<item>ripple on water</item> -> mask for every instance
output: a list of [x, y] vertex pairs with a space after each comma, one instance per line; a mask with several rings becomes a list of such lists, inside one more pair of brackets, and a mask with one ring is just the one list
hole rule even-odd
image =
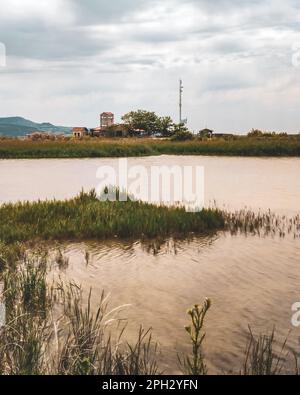
[[[187, 320], [186, 311], [189, 306], [195, 303], [201, 303], [205, 297], [211, 297], [213, 305], [208, 315], [206, 325], [207, 334], [206, 343], [206, 353], [211, 371], [229, 371], [231, 366], [235, 370], [241, 365], [241, 354], [244, 349], [249, 325], [257, 332], [271, 330], [274, 324], [281, 339], [291, 330], [291, 305], [300, 299], [300, 269], [299, 262], [300, 254], [299, 241], [289, 237], [282, 239], [277, 237], [233, 236], [228, 233], [221, 233], [213, 237], [194, 238], [188, 241], [170, 240], [161, 246], [158, 253], [140, 242], [129, 242], [121, 243], [116, 240], [109, 242], [74, 243], [63, 246], [70, 259], [70, 264], [64, 275], [68, 278], [81, 283], [84, 289], [93, 288], [96, 295], [104, 289], [111, 294], [112, 305], [131, 304], [125, 314], [133, 323], [128, 328], [131, 336], [136, 332], [137, 326], [142, 323], [146, 327], [153, 327], [155, 337], [164, 348], [164, 367], [173, 373], [177, 372], [177, 359], [174, 347], [179, 351], [187, 350], [187, 339], [183, 328]], [[296, 348], [298, 334], [296, 329], [289, 339]], [[89, 256], [88, 266], [85, 260], [86, 252]]]

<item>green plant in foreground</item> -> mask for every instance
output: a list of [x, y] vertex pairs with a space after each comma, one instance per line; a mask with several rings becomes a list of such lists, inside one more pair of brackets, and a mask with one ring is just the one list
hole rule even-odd
[[51, 301], [48, 287], [46, 281], [46, 271], [45, 262], [42, 260], [37, 263], [31, 259], [25, 258], [23, 263], [17, 268], [9, 268], [3, 274], [2, 278], [4, 282], [4, 298], [6, 306], [6, 323], [0, 332], [0, 373], [14, 375], [34, 375], [46, 373], [44, 361], [46, 348], [49, 343], [47, 328], [48, 324], [47, 318], [49, 314]]
[[7, 312], [6, 323], [0, 330], [0, 375], [35, 375], [44, 374], [81, 375], [108, 374], [112, 375], [127, 374], [159, 374], [156, 362], [156, 345], [152, 342], [151, 332], [140, 329], [137, 339], [133, 344], [123, 341], [123, 335], [125, 328], [118, 316], [118, 312], [122, 306], [111, 311], [107, 311], [107, 299], [103, 293], [98, 303], [96, 309], [91, 306], [91, 291], [86, 299], [80, 287], [74, 283], [67, 284], [55, 283], [49, 287], [47, 280], [47, 272], [43, 256], [40, 260], [36, 254], [32, 254], [31, 258], [26, 257], [15, 266], [6, 269], [1, 278], [4, 282], [4, 298]]
[[17, 262], [24, 257], [25, 248], [23, 247], [25, 246], [20, 243], [13, 243], [9, 245], [8, 245], [0, 241], [0, 275], [6, 269], [15, 267]]
[[[246, 349], [244, 365], [241, 374], [246, 375], [278, 375], [282, 373], [285, 366], [287, 354], [284, 356], [287, 342], [287, 337], [284, 341], [281, 346], [279, 351], [276, 353], [274, 349], [276, 347], [275, 336], [275, 329], [273, 329], [270, 335], [260, 335], [256, 338], [253, 334], [251, 329], [249, 326], [249, 341]], [[296, 372], [298, 375], [297, 368], [297, 357], [295, 357], [296, 367]]]
[[191, 319], [191, 324], [185, 327], [186, 330], [189, 335], [192, 346], [192, 356], [186, 356], [182, 357], [178, 356], [180, 366], [183, 372], [184, 373], [190, 375], [207, 375], [207, 369], [204, 360], [202, 345], [206, 335], [203, 331], [204, 321], [206, 315], [211, 305], [210, 299], [206, 299], [202, 306], [195, 305], [187, 312]]
[[[107, 297], [102, 293], [95, 313], [92, 307], [92, 293], [90, 289], [86, 304], [84, 301], [81, 288], [74, 284], [59, 286], [65, 324], [63, 334], [57, 339], [59, 347], [56, 356], [56, 365], [55, 372], [62, 375], [101, 375], [105, 374], [112, 375], [151, 375], [159, 373], [156, 361], [157, 346], [153, 343], [150, 329], [146, 331], [141, 327], [137, 339], [133, 344], [122, 341], [125, 328], [115, 314], [120, 310], [122, 306], [108, 312]], [[114, 329], [117, 340], [113, 340], [109, 329], [116, 324]]]

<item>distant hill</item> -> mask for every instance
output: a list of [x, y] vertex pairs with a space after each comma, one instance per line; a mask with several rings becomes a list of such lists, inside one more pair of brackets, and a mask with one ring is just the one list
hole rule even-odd
[[0, 118], [0, 136], [16, 137], [20, 137], [24, 136], [29, 133], [36, 131], [42, 131], [50, 133], [58, 133], [69, 134], [72, 128], [68, 127], [60, 126], [56, 126], [50, 123], [37, 123], [26, 119], [21, 117], [9, 117], [5, 118]]

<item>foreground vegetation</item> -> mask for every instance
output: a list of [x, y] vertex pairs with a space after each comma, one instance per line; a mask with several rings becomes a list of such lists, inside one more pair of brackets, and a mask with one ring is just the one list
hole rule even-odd
[[116, 157], [135, 157], [160, 155], [164, 154], [173, 155], [212, 155], [235, 156], [300, 156], [300, 139], [298, 136], [292, 137], [285, 136], [276, 138], [268, 137], [264, 138], [256, 137], [233, 137], [228, 139], [218, 138], [210, 140], [193, 139], [188, 141], [176, 141], [146, 138], [142, 139], [131, 138], [119, 139], [111, 139], [89, 138], [81, 140], [68, 139], [65, 141], [25, 141], [14, 139], [5, 139], [0, 141], [0, 159], [50, 158], [93, 158]]
[[6, 307], [6, 325], [0, 329], [0, 374], [21, 375], [57, 374], [62, 375], [82, 375], [103, 374], [116, 375], [157, 374], [158, 370], [155, 359], [155, 346], [152, 341], [150, 332], [141, 328], [138, 334], [136, 343], [130, 344], [123, 342], [123, 334], [125, 327], [117, 317], [117, 309], [111, 312], [107, 311], [107, 302], [103, 293], [101, 297], [95, 312], [92, 311], [91, 300], [91, 293], [85, 301], [80, 287], [75, 284], [54, 284], [50, 286], [46, 282], [47, 264], [43, 256], [39, 256], [38, 259], [24, 258], [17, 270], [10, 268], [3, 273], [4, 287], [4, 299]]
[[[27, 254], [21, 246], [7, 247], [2, 246], [0, 248], [0, 256], [4, 264], [0, 279], [4, 284], [3, 301], [6, 307], [6, 322], [0, 329], [0, 375], [41, 375], [48, 374], [71, 375], [129, 375], [161, 374], [158, 361], [158, 348], [152, 337], [150, 329], [146, 330], [141, 327], [134, 342], [130, 343], [124, 338], [126, 325], [120, 313], [124, 305], [109, 311], [107, 299], [103, 293], [97, 303], [93, 300], [91, 291], [85, 294], [79, 286], [73, 283], [49, 282], [48, 269], [56, 262], [50, 262], [46, 251], [32, 251]], [[270, 335], [254, 336], [251, 330], [244, 356], [244, 362], [240, 369], [229, 368], [227, 373], [233, 373], [245, 375], [270, 375], [290, 373], [299, 374], [296, 352], [287, 352], [286, 340], [280, 347], [275, 338], [274, 332]], [[185, 329], [190, 340], [191, 348], [190, 355], [178, 355], [178, 366], [184, 374], [195, 375], [205, 375], [209, 373], [205, 360], [205, 336], [204, 327], [206, 315], [211, 306], [211, 300], [206, 300], [203, 305], [195, 305], [188, 312], [190, 322]]]

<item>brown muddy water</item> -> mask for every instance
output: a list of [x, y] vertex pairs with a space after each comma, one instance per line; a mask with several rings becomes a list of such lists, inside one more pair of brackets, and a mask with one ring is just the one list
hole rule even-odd
[[[279, 339], [283, 339], [291, 331], [289, 343], [299, 352], [300, 329], [291, 325], [292, 305], [300, 300], [300, 241], [290, 236], [283, 238], [233, 235], [221, 232], [213, 236], [209, 236], [186, 241], [168, 240], [158, 248], [137, 242], [123, 242], [116, 240], [110, 242], [68, 243], [63, 246], [63, 251], [69, 259], [69, 266], [59, 274], [64, 278], [75, 280], [86, 289], [93, 288], [94, 298], [104, 290], [110, 294], [111, 306], [129, 304], [122, 314], [130, 320], [127, 330], [129, 338], [134, 336], [139, 324], [153, 328], [153, 336], [160, 344], [162, 367], [169, 373], [178, 373], [176, 352], [187, 351], [187, 337], [183, 328], [187, 321], [186, 309], [195, 303], [201, 303], [205, 297], [210, 297], [214, 303], [208, 314], [206, 326], [206, 354], [211, 373], [238, 369], [241, 364], [241, 356], [244, 349], [248, 323], [256, 333], [270, 331], [275, 324]], [[157, 165], [195, 164], [205, 166], [205, 199], [207, 206], [215, 201], [219, 207], [225, 207], [232, 210], [247, 207], [253, 209], [271, 210], [279, 214], [294, 215], [300, 213], [300, 159], [195, 157], [161, 156], [162, 157], [130, 158], [128, 164]], [[96, 174], [97, 167], [103, 164], [117, 166], [117, 159], [72, 159], [68, 160], [16, 160], [0, 161], [0, 202], [71, 197], [78, 193], [82, 187], [87, 190], [97, 185]], [[85, 258], [87, 251], [89, 255], [88, 265]]]

